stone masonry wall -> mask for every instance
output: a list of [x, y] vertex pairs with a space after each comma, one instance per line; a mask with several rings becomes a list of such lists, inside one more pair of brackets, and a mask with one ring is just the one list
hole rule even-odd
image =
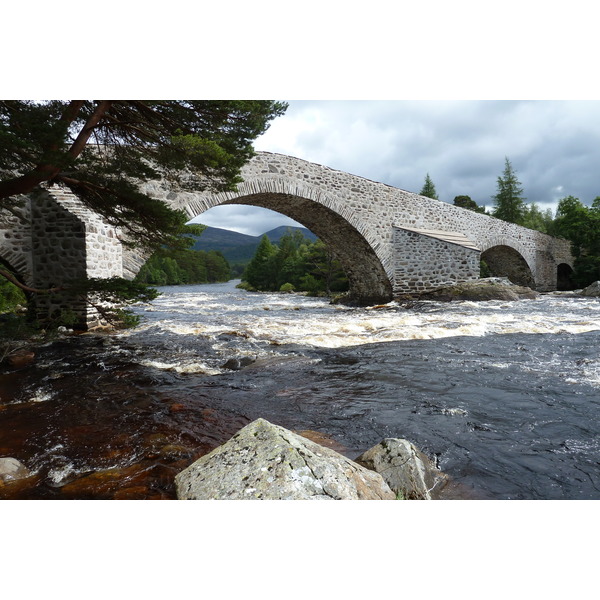
[[[89, 278], [107, 278], [122, 275], [122, 246], [113, 227], [107, 224], [96, 214], [84, 206], [74, 194], [62, 187], [55, 186], [32, 196], [31, 211], [32, 218], [33, 280], [34, 286], [41, 289], [65, 285], [74, 280]], [[84, 297], [74, 304], [73, 299], [60, 293], [38, 294], [35, 299], [37, 313], [42, 316], [52, 316], [63, 310], [70, 310], [79, 315], [81, 324], [92, 326], [100, 320], [95, 310], [88, 305]]]
[[7, 263], [16, 272], [18, 277], [26, 284], [32, 285], [32, 243], [31, 236], [30, 199], [24, 196], [21, 200], [22, 204], [16, 211], [19, 217], [6, 211], [0, 211], [0, 258]]
[[466, 247], [415, 232], [399, 228], [394, 228], [394, 248], [396, 253], [394, 290], [398, 293], [423, 292], [445, 285], [479, 278], [480, 269], [480, 250]]

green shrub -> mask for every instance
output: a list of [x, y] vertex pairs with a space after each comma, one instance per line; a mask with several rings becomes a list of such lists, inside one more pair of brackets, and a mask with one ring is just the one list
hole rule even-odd
[[279, 291], [282, 292], [290, 293], [295, 291], [295, 288], [293, 284], [289, 283], [286, 283], [281, 286]]

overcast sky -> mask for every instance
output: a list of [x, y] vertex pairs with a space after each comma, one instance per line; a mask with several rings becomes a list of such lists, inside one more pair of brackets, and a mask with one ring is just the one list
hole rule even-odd
[[[492, 208], [492, 196], [497, 192], [497, 180], [504, 170], [505, 156], [509, 159], [522, 185], [528, 203], [535, 202], [542, 209], [555, 209], [558, 200], [568, 195], [576, 196], [588, 206], [600, 192], [600, 101], [441, 101], [304, 100], [290, 102], [286, 114], [273, 121], [268, 131], [255, 142], [255, 149], [290, 155], [417, 193], [421, 190], [428, 172], [440, 199], [451, 203], [456, 195], [468, 195], [479, 204]], [[219, 207], [206, 212], [199, 220], [209, 225], [257, 235], [281, 224], [294, 224], [291, 220], [266, 211], [249, 207]]]

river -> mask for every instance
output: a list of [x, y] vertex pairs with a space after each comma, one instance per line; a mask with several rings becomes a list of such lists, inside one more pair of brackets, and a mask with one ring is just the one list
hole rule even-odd
[[67, 336], [38, 349], [35, 363], [20, 370], [0, 372], [0, 455], [18, 458], [35, 474], [32, 478], [0, 487], [0, 497], [23, 499], [172, 499], [174, 475], [258, 416], [296, 431], [303, 431], [352, 458], [389, 436], [409, 439], [453, 479], [447, 498], [502, 499], [600, 499], [600, 439], [598, 428], [600, 397], [600, 301], [562, 293], [544, 294], [535, 300], [443, 303], [421, 302], [408, 307], [394, 303], [372, 308], [350, 308], [295, 294], [252, 294], [236, 288], [234, 281], [224, 284], [160, 287], [161, 296], [150, 304], [134, 307], [143, 320], [137, 328], [116, 334]]

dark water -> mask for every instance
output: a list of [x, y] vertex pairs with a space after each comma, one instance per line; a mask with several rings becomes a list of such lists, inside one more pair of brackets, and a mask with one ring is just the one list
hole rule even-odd
[[[504, 499], [600, 499], [600, 439], [598, 424], [600, 400], [600, 302], [549, 295], [537, 301], [444, 304], [430, 303], [407, 309], [392, 304], [375, 310], [332, 307], [324, 301], [296, 296], [246, 294], [229, 285], [163, 288], [164, 295], [150, 306], [139, 308], [145, 322], [136, 330], [120, 335], [67, 337], [38, 350], [34, 364], [21, 370], [0, 372], [0, 456], [15, 456], [35, 474], [22, 482], [0, 484], [0, 498], [97, 498], [174, 499], [173, 476], [258, 416], [296, 431], [313, 430], [352, 459], [386, 437], [405, 437], [417, 445], [454, 479], [449, 497]], [[229, 358], [252, 363], [237, 370], [222, 368]]]

